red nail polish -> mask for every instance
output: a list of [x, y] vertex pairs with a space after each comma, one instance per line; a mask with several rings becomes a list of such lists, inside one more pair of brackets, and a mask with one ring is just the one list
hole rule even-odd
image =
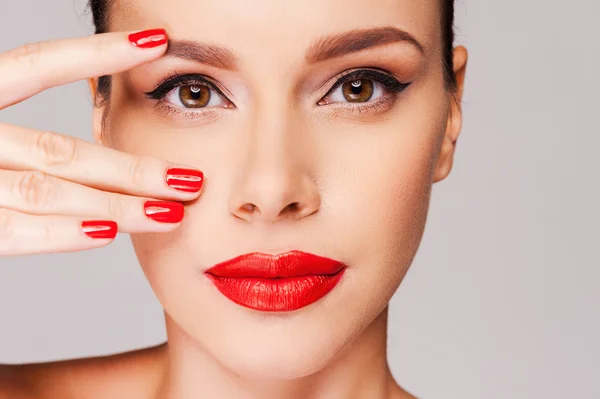
[[129, 39], [132, 44], [137, 47], [144, 48], [151, 48], [159, 46], [165, 44], [167, 41], [167, 35], [165, 29], [151, 29], [133, 33], [129, 35]]
[[184, 205], [178, 202], [166, 201], [147, 201], [144, 205], [144, 209], [147, 216], [156, 221], [168, 223], [178, 223], [183, 219], [184, 213]]
[[113, 221], [103, 220], [95, 220], [91, 221], [82, 221], [82, 229], [85, 234], [93, 238], [106, 238], [111, 239], [116, 237], [117, 231], [117, 223]]
[[170, 187], [180, 191], [189, 192], [197, 192], [201, 189], [203, 182], [203, 173], [197, 170], [178, 168], [172, 168], [167, 170], [166, 177], [166, 182]]

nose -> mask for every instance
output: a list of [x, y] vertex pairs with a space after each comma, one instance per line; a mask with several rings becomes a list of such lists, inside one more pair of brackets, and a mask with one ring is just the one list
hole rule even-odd
[[264, 222], [271, 223], [283, 220], [298, 220], [311, 215], [319, 210], [321, 199], [316, 182], [308, 165], [307, 145], [299, 142], [298, 132], [286, 127], [281, 117], [277, 123], [272, 117], [260, 119], [267, 122], [255, 122], [253, 128], [246, 132], [245, 140], [239, 140], [237, 144], [241, 155], [228, 203], [230, 213], [237, 218], [249, 222]]

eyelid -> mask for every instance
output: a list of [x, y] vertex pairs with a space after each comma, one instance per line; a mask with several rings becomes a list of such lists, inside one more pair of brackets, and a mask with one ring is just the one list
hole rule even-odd
[[164, 98], [169, 92], [178, 87], [193, 84], [202, 84], [216, 91], [218, 95], [224, 97], [227, 101], [232, 102], [229, 98], [218, 85], [205, 75], [194, 73], [183, 74], [176, 71], [165, 78], [154, 88], [148, 92], [144, 93], [148, 98], [158, 100]]
[[[348, 71], [347, 70], [335, 76], [336, 81], [333, 85], [322, 98], [324, 98], [330, 95], [340, 86], [348, 81], [364, 79], [374, 80], [379, 82], [384, 85], [387, 89], [395, 92], [399, 92], [405, 89], [411, 82], [405, 83], [394, 77], [391, 73], [375, 68], [361, 68]], [[383, 82], [384, 79], [388, 82]]]

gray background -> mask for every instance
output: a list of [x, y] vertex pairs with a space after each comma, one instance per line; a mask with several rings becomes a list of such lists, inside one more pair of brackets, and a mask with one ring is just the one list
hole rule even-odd
[[[597, 26], [600, 3], [593, 0], [559, 1], [537, 0], [459, 0], [456, 11], [457, 43], [466, 45], [470, 51], [464, 103], [465, 120], [450, 178], [434, 186], [430, 212], [423, 240], [412, 267], [391, 303], [389, 347], [389, 362], [400, 384], [425, 399], [600, 398], [600, 318], [598, 314], [600, 270], [598, 250], [600, 214], [598, 99], [600, 91], [600, 36]], [[127, 235], [121, 235], [110, 247], [73, 254], [41, 255], [0, 259], [0, 362], [11, 363], [41, 361], [113, 353], [160, 343], [165, 339], [161, 308], [139, 268]], [[24, 43], [91, 33], [90, 17], [83, 12], [85, 0], [19, 1], [0, 0], [0, 52]], [[0, 121], [36, 128], [62, 132], [91, 140], [91, 108], [86, 83], [82, 81], [47, 91], [0, 113]]]

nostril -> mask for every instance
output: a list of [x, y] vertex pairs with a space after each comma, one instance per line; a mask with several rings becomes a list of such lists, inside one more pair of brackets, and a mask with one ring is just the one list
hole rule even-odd
[[[260, 208], [255, 204], [251, 202], [247, 202], [238, 208], [238, 212], [233, 212], [236, 218], [248, 221], [255, 217], [264, 217], [270, 220], [281, 219], [286, 218], [299, 219], [307, 215], [309, 208], [305, 206], [302, 202], [297, 201], [287, 204], [284, 208], [264, 209]], [[314, 211], [310, 212], [314, 214]]]
[[298, 202], [294, 202], [289, 204], [282, 210], [281, 215], [295, 215], [299, 214], [302, 209], [302, 205]]
[[291, 203], [286, 206], [281, 213], [282, 214], [296, 214], [300, 210], [300, 206], [299, 202], [293, 202], [295, 203]]
[[256, 208], [256, 205], [249, 203], [248, 203], [244, 205], [243, 204], [242, 209], [248, 212], [254, 212]]

